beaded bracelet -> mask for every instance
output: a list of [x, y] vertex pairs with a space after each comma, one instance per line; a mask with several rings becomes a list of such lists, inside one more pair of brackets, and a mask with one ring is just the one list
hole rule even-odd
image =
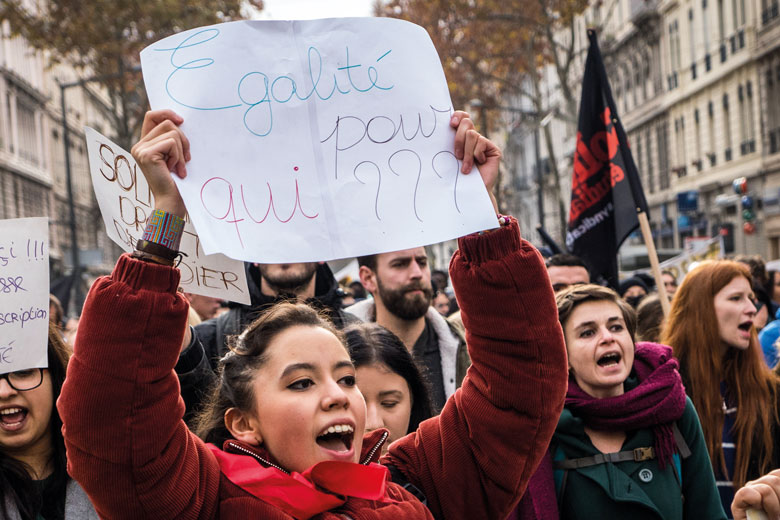
[[176, 258], [182, 255], [179, 251], [185, 220], [165, 211], [155, 209], [148, 219], [146, 227], [141, 239], [136, 242], [136, 251], [133, 256], [140, 259], [168, 265], [173, 265]]

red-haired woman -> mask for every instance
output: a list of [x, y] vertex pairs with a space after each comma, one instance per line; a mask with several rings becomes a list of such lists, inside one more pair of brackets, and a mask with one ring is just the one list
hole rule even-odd
[[754, 325], [756, 312], [750, 271], [744, 264], [731, 261], [713, 261], [704, 263], [688, 274], [676, 293], [661, 341], [673, 347], [687, 391], [698, 412], [724, 507], [728, 512], [736, 489], [777, 467], [780, 460], [780, 431], [778, 427], [778, 378], [764, 364]]

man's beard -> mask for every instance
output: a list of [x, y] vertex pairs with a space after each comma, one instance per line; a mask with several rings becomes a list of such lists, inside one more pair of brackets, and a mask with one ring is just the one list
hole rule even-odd
[[270, 265], [264, 264], [257, 264], [262, 277], [266, 282], [268, 286], [278, 293], [286, 293], [297, 294], [304, 290], [309, 284], [316, 273], [317, 263], [303, 263], [301, 264], [291, 264], [296, 266], [295, 268], [283, 270], [275, 269], [272, 270]]
[[[387, 310], [391, 313], [399, 318], [410, 321], [418, 319], [425, 315], [431, 303], [433, 295], [432, 286], [424, 286], [422, 281], [414, 282], [402, 287], [398, 289], [389, 289], [384, 286], [379, 278], [377, 278], [378, 290], [378, 295]], [[420, 290], [424, 294], [411, 297], [407, 297], [407, 293], [416, 290]]]

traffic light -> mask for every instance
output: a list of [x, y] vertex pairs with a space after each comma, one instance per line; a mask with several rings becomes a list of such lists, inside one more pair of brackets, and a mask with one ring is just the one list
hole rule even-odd
[[747, 194], [748, 191], [747, 180], [744, 176], [733, 180], [733, 187], [736, 194], [741, 196], [742, 215], [743, 221], [743, 229], [746, 234], [750, 235], [755, 232], [755, 226], [754, 222], [755, 217], [754, 202], [753, 197]]
[[731, 223], [723, 223], [716, 226], [716, 230], [719, 235], [723, 237], [724, 251], [726, 254], [735, 252], [734, 235], [734, 225]]

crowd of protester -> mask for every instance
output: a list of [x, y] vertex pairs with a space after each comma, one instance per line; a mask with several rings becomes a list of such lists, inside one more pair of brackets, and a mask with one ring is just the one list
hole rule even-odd
[[[135, 253], [121, 256], [112, 274], [93, 283], [79, 321], [68, 323], [56, 298], [51, 297], [47, 368], [0, 374], [0, 517], [17, 520], [104, 518], [505, 518], [535, 520], [595, 518], [668, 519], [744, 519], [750, 507], [780, 519], [780, 378], [777, 374], [780, 280], [758, 256], [704, 262], [680, 276], [664, 270], [659, 287], [643, 272], [624, 277], [616, 290], [593, 283], [585, 262], [567, 253], [546, 258], [522, 237], [515, 218], [500, 215], [493, 193], [501, 151], [477, 131], [466, 113], [456, 111], [451, 123], [456, 132], [454, 152], [467, 175], [476, 162], [497, 216], [499, 228], [462, 237], [448, 272], [431, 270], [424, 247], [359, 257], [359, 279], [341, 287], [326, 263], [245, 264], [251, 303], [243, 305], [181, 292], [174, 248], [143, 240]], [[170, 111], [148, 112], [133, 154], [155, 195], [156, 212], [183, 219], [185, 207], [169, 172], [183, 177], [190, 150], [178, 116]], [[668, 298], [672, 308], [666, 317], [662, 300]]]

